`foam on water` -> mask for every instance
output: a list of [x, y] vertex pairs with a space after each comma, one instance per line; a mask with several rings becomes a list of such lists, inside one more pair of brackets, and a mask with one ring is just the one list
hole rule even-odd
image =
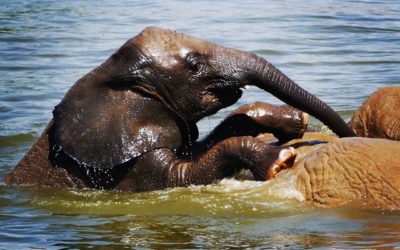
[[283, 213], [290, 213], [305, 209], [304, 205], [299, 202], [305, 200], [300, 192], [295, 189], [293, 179], [278, 183], [272, 182], [261, 182], [246, 180], [238, 180], [230, 178], [211, 185], [201, 186], [192, 186], [185, 188], [178, 188], [142, 193], [126, 193], [96, 190], [68, 191], [43, 189], [33, 192], [30, 201], [32, 206], [42, 208], [57, 213], [80, 214], [100, 214], [117, 215], [122, 214], [149, 215], [175, 214], [210, 215], [243, 215], [262, 216]]

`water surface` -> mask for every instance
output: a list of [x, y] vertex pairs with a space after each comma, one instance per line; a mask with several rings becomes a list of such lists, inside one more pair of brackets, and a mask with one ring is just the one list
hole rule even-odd
[[[182, 1], [18, 1], [4, 0], [0, 12], [0, 180], [15, 166], [44, 128], [52, 115], [52, 110], [75, 81], [101, 63], [126, 41], [147, 26], [155, 25], [180, 31], [227, 46], [254, 52], [269, 60], [299, 84], [328, 103], [347, 120], [370, 93], [382, 86], [400, 84], [400, 4], [395, 1], [294, 1], [289, 0], [269, 1]], [[266, 183], [225, 180], [220, 183], [204, 187], [181, 188], [140, 194], [128, 194], [100, 191], [70, 191], [0, 187], [0, 248], [8, 249], [17, 246], [21, 248], [87, 248], [95, 246], [106, 249], [123, 248], [280, 248], [288, 247], [350, 248], [400, 247], [400, 214], [396, 212], [369, 211], [346, 208], [332, 210], [305, 207], [297, 193], [289, 188], [273, 187]], [[276, 103], [281, 103], [269, 94], [251, 87], [238, 103], [199, 123], [200, 133], [204, 135], [232, 110], [240, 105], [260, 100]]]

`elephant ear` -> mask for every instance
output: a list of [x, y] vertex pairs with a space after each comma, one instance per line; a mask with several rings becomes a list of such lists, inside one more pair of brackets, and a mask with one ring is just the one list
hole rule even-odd
[[115, 82], [105, 81], [99, 68], [81, 79], [72, 87], [61, 102], [53, 111], [54, 121], [54, 142], [55, 150], [61, 150], [75, 160], [78, 164], [98, 168], [110, 168], [128, 161], [156, 148], [175, 148], [182, 144], [181, 133], [170, 111], [159, 102], [151, 98], [140, 95], [117, 81]]

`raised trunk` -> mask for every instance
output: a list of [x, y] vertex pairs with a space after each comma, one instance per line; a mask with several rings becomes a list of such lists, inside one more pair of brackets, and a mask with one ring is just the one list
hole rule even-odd
[[252, 59], [250, 65], [248, 62], [247, 67], [250, 73], [249, 78], [251, 83], [262, 89], [267, 91], [286, 103], [315, 117], [325, 124], [336, 134], [341, 137], [352, 137], [357, 135], [354, 132], [334, 110], [325, 103], [299, 86], [270, 63], [264, 59], [253, 54], [251, 55]]

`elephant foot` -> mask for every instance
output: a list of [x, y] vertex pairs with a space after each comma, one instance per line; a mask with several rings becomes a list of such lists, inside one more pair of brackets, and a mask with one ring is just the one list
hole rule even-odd
[[297, 154], [296, 150], [292, 147], [290, 147], [286, 149], [283, 149], [279, 152], [278, 159], [277, 158], [273, 164], [272, 164], [267, 173], [266, 180], [272, 179], [273, 178], [281, 171], [285, 169], [291, 168], [294, 164], [295, 159], [297, 155]]
[[[287, 105], [278, 106], [263, 102], [255, 102], [255, 103], [243, 105], [232, 113], [231, 117], [239, 116], [244, 114], [255, 122], [259, 126], [257, 132], [264, 133], [272, 133], [279, 141], [281, 145], [291, 140], [301, 138], [307, 129], [309, 120], [309, 115], [306, 113]], [[254, 129], [257, 126], [249, 126], [248, 130]]]
[[277, 129], [272, 134], [278, 139], [281, 144], [283, 144], [291, 140], [296, 139], [302, 138], [303, 134], [306, 132], [308, 125], [309, 119], [309, 115], [306, 113], [296, 109], [294, 109], [291, 107], [286, 105], [280, 107], [281, 112], [273, 118], [277, 120]]

